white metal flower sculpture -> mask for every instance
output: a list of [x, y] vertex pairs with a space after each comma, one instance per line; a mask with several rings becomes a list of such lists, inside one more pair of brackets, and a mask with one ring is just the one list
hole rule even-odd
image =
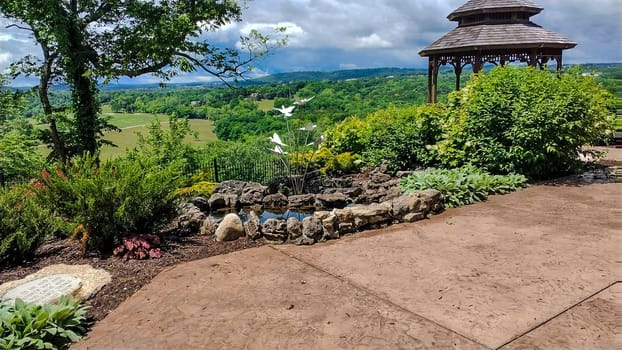
[[280, 112], [286, 118], [288, 118], [292, 116], [293, 110], [294, 110], [296, 106], [294, 105], [295, 106], [284, 107], [286, 106], [281, 106], [281, 108], [274, 108], [274, 110], [276, 110]]
[[309, 98], [297, 99], [293, 105], [288, 107], [274, 108], [274, 110], [279, 111], [285, 119], [287, 128], [287, 144], [283, 142], [278, 134], [274, 133], [269, 139], [274, 146], [270, 151], [279, 155], [288, 171], [293, 191], [297, 194], [302, 194], [305, 180], [309, 166], [309, 164], [301, 168], [300, 166], [293, 166], [283, 157], [289, 153], [284, 150], [285, 146], [290, 148], [290, 154], [299, 157], [304, 153], [306, 147], [317, 146], [321, 143], [323, 137], [320, 137], [313, 142], [308, 143], [311, 133], [318, 125], [309, 123], [303, 127], [294, 130], [290, 129], [289, 118], [292, 117], [294, 109], [298, 106], [303, 106], [313, 99], [314, 97]]

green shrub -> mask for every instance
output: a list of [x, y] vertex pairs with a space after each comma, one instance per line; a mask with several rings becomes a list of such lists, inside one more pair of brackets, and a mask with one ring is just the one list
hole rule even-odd
[[86, 331], [86, 320], [85, 315], [88, 307], [80, 306], [79, 301], [67, 296], [61, 298], [57, 304], [46, 304], [41, 306], [24, 302], [17, 298], [14, 305], [4, 304], [0, 305], [0, 349], [60, 349], [71, 343], [79, 340]]
[[60, 170], [45, 174], [40, 181], [46, 186], [40, 193], [51, 207], [56, 209], [58, 213], [79, 225], [73, 236], [83, 232], [83, 248], [93, 248], [106, 253], [122, 243], [122, 238], [134, 234], [153, 232], [161, 224], [165, 224], [175, 213], [176, 204], [174, 200], [174, 193], [181, 183], [181, 161], [172, 161], [160, 166], [159, 159], [147, 157], [118, 158], [98, 166], [94, 157], [85, 156], [74, 160], [73, 165], [64, 172]]
[[533, 178], [544, 178], [563, 174], [576, 168], [579, 149], [586, 144], [597, 143], [610, 136], [613, 129], [613, 116], [610, 94], [605, 90], [590, 76], [583, 76], [577, 71], [572, 70], [561, 75], [544, 70], [514, 67], [498, 67], [487, 73], [473, 76], [463, 90], [450, 94], [447, 118], [444, 124], [444, 139], [438, 143], [439, 158], [445, 167], [452, 167], [471, 164], [497, 174], [520, 173]]
[[0, 188], [0, 265], [22, 262], [33, 257], [36, 249], [46, 237], [56, 235], [66, 229], [62, 221], [53, 215], [52, 211], [41, 205], [30, 186], [22, 185], [9, 188]]
[[205, 181], [199, 181], [190, 186], [177, 189], [176, 194], [180, 196], [186, 197], [195, 196], [202, 196], [209, 197], [213, 192], [217, 184], [217, 183]]
[[309, 151], [301, 155], [296, 154], [290, 155], [290, 161], [293, 167], [298, 167], [307, 168], [307, 172], [318, 170], [323, 175], [337, 175], [350, 174], [358, 171], [362, 165], [361, 156], [347, 152], [336, 154], [334, 149], [326, 147], [320, 147], [319, 149]]
[[327, 141], [327, 146], [333, 148], [335, 153], [343, 153], [348, 152], [361, 154], [365, 163], [373, 166], [386, 161], [391, 170], [413, 169], [419, 166], [434, 165], [437, 161], [436, 153], [433, 146], [439, 141], [442, 134], [441, 121], [444, 112], [441, 107], [433, 106], [416, 106], [399, 108], [393, 107], [370, 114], [365, 119], [349, 118], [338, 124], [326, 133]]
[[445, 207], [455, 207], [473, 203], [477, 201], [485, 201], [490, 194], [501, 194], [513, 191], [526, 186], [527, 179], [522, 175], [513, 174], [505, 175], [491, 175], [483, 171], [472, 167], [468, 166], [463, 168], [451, 169], [438, 169], [430, 168], [412, 175], [402, 180], [400, 186], [403, 193], [407, 193], [429, 189], [436, 189], [443, 194]]

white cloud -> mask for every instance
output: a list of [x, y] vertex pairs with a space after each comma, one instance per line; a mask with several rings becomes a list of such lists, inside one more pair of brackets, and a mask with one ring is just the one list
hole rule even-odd
[[346, 70], [352, 69], [356, 69], [359, 68], [358, 65], [351, 63], [342, 63], [340, 64], [339, 65], [339, 69]]
[[10, 63], [12, 55], [8, 53], [0, 53], [0, 66], [6, 65]]
[[[448, 21], [446, 16], [468, 0], [419, 0], [413, 1], [392, 0], [250, 0], [240, 22], [231, 23], [200, 37], [220, 46], [235, 46], [241, 36], [255, 29], [274, 38], [273, 29], [282, 26], [287, 27], [288, 47], [276, 51], [255, 65], [262, 71], [270, 73], [301, 70], [329, 70], [349, 68], [392, 66], [397, 67], [426, 67], [426, 60], [418, 55], [419, 51], [455, 27], [457, 23]], [[534, 22], [577, 42], [577, 48], [564, 52], [564, 63], [602, 62], [622, 62], [622, 7], [619, 0], [535, 0], [545, 10], [533, 18]], [[30, 40], [26, 32], [3, 28], [0, 38], [0, 52], [12, 54], [12, 59], [21, 57], [26, 53], [39, 53], [36, 47], [16, 40]], [[0, 70], [8, 63], [0, 60]], [[178, 79], [191, 79], [188, 75]]]
[[361, 48], [365, 49], [372, 48], [388, 48], [393, 46], [390, 41], [382, 39], [378, 34], [374, 33], [368, 36], [356, 38], [354, 45], [355, 48]]

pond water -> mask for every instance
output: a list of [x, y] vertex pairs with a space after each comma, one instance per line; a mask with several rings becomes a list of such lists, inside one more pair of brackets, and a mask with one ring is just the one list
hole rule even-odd
[[[256, 213], [260, 219], [261, 224], [265, 223], [269, 219], [281, 219], [286, 220], [291, 217], [295, 217], [298, 221], [302, 221], [305, 217], [313, 216], [313, 211], [299, 211], [287, 210], [280, 212], [276, 210], [265, 210]], [[217, 222], [219, 222], [226, 214], [233, 213], [237, 214], [241, 219], [243, 223], [247, 222], [249, 218], [250, 209], [244, 209], [238, 210], [234, 210], [222, 211], [214, 212], [210, 213], [209, 218]]]

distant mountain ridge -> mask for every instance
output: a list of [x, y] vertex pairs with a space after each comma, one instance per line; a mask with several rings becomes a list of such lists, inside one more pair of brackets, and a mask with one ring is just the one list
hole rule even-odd
[[[258, 85], [287, 83], [301, 81], [340, 81], [352, 79], [359, 79], [381, 77], [385, 77], [427, 74], [427, 68], [402, 68], [382, 67], [384, 68], [352, 69], [332, 71], [309, 71], [278, 73], [257, 78], [233, 82], [232, 85], [242, 87], [248, 87]], [[129, 90], [152, 89], [161, 87], [160, 83], [138, 83], [134, 84], [122, 83], [118, 84], [112, 83], [100, 88], [107, 91], [118, 90]], [[217, 81], [215, 82], [198, 82], [176, 83], [166, 83], [167, 88], [186, 88], [219, 87], [224, 86], [224, 83]], [[622, 63], [586, 63], [578, 65], [584, 68], [582, 69], [591, 70], [602, 68], [622, 68]], [[68, 89], [68, 85], [57, 85], [52, 87], [55, 90], [64, 90]], [[441, 71], [450, 71], [451, 67], [444, 66]], [[576, 66], [573, 64], [564, 66]]]

